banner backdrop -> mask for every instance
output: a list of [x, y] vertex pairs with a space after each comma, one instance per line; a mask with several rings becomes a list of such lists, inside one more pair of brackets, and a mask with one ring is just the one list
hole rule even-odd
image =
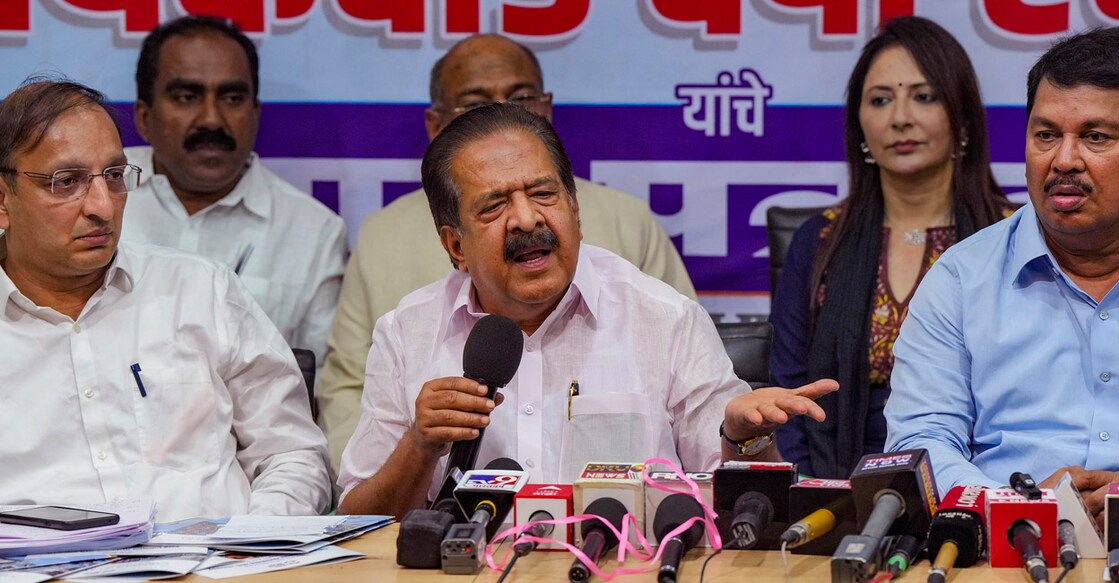
[[[535, 49], [541, 61], [547, 89], [555, 93], [554, 121], [579, 175], [618, 188], [646, 201], [680, 250], [707, 310], [726, 320], [768, 312], [768, 282], [764, 216], [769, 206], [819, 206], [846, 196], [842, 140], [842, 92], [860, 49], [884, 18], [913, 13], [934, 19], [956, 36], [972, 57], [982, 84], [997, 178], [1014, 199], [1023, 200], [1025, 76], [1032, 63], [1056, 38], [1088, 27], [1119, 24], [1118, 0], [243, 0], [0, 0], [0, 92], [6, 95], [29, 75], [64, 75], [105, 91], [130, 117], [139, 42], [156, 23], [189, 13], [230, 16], [258, 41], [261, 58], [262, 127], [255, 147], [269, 167], [343, 215], [353, 241], [363, 217], [418, 186], [419, 160], [426, 145], [423, 121], [430, 65], [454, 43], [476, 32], [501, 32]], [[129, 127], [125, 145], [143, 143]]]

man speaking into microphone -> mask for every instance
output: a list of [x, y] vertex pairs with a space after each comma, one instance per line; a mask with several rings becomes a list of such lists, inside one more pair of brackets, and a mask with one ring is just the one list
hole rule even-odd
[[[463, 113], [432, 141], [423, 159], [422, 178], [442, 244], [458, 268], [448, 276], [409, 295], [377, 322], [367, 363], [361, 417], [342, 458], [338, 484], [344, 489], [340, 512], [401, 515], [435, 497], [451, 442], [473, 439], [485, 428], [479, 463], [502, 455], [519, 461], [535, 483], [571, 483], [587, 461], [633, 462], [656, 456], [676, 461], [686, 470], [710, 470], [722, 458], [777, 459], [771, 436], [774, 427], [801, 413], [822, 420], [823, 412], [812, 400], [837, 388], [827, 379], [794, 390], [764, 389], [753, 391], [736, 376], [710, 318], [699, 305], [610, 252], [580, 242], [579, 207], [571, 166], [559, 139], [546, 119], [515, 105], [494, 104]], [[503, 394], [488, 400], [486, 385], [463, 377], [463, 345], [474, 323], [488, 313], [512, 318], [525, 338], [519, 368]]]

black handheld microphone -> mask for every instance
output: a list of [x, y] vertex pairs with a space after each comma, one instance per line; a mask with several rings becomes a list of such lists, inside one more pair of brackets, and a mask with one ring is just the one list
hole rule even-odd
[[983, 487], [975, 485], [954, 486], [945, 496], [930, 525], [927, 544], [931, 566], [927, 583], [945, 583], [948, 574], [953, 567], [965, 568], [974, 565], [984, 553], [986, 548], [985, 524], [983, 501]]
[[713, 506], [718, 515], [716, 526], [728, 549], [749, 549], [772, 550], [780, 547], [780, 535], [789, 525], [790, 489], [796, 482], [795, 465], [787, 463], [727, 461], [714, 471], [714, 487]]
[[[430, 509], [416, 509], [407, 513], [401, 521], [397, 541], [397, 563], [403, 567], [414, 568], [440, 568], [442, 561], [442, 544], [453, 525], [467, 521], [457, 500], [451, 496], [434, 501]], [[522, 468], [516, 461], [508, 458], [497, 458], [489, 463], [485, 469], [515, 470], [519, 472]], [[460, 472], [448, 477], [452, 480], [452, 489], [463, 478]]]
[[789, 518], [796, 521], [781, 535], [780, 541], [795, 553], [830, 556], [844, 536], [858, 532], [856, 528], [857, 523], [853, 497], [849, 480], [815, 479], [803, 479], [789, 488]]
[[[581, 550], [593, 564], [598, 562], [602, 555], [618, 545], [618, 536], [600, 521], [596, 520], [589, 520], [582, 523], [581, 529], [583, 544]], [[584, 513], [599, 517], [620, 530], [627, 512], [624, 504], [613, 498], [597, 498], [587, 506]], [[580, 583], [589, 579], [591, 572], [587, 565], [580, 559], [576, 559], [569, 571], [569, 580], [573, 583]]]
[[520, 463], [513, 459], [506, 457], [499, 457], [492, 460], [486, 465], [484, 469], [489, 470], [500, 470], [523, 471], [523, 468]]
[[852, 583], [869, 580], [875, 576], [880, 559], [879, 548], [881, 540], [888, 534], [899, 535], [908, 534], [922, 540], [926, 538], [933, 514], [939, 502], [927, 451], [923, 449], [865, 455], [851, 475], [851, 481], [856, 510], [863, 528], [859, 535], [849, 535], [843, 538], [832, 557], [832, 583]]
[[1041, 533], [1037, 525], [1028, 520], [1017, 520], [1006, 533], [1013, 548], [1021, 555], [1024, 566], [1032, 580], [1036, 583], [1048, 582], [1048, 573], [1046, 561], [1041, 551], [1040, 543]]
[[463, 514], [469, 517], [469, 521], [482, 525], [485, 530], [487, 539], [493, 537], [512, 508], [514, 496], [527, 481], [527, 476], [522, 476], [524, 470], [519, 463], [509, 458], [502, 457], [493, 460], [487, 464], [484, 470], [467, 472], [455, 489], [453, 494]]
[[[464, 377], [488, 386], [487, 398], [494, 399], [499, 388], [505, 386], [517, 372], [523, 351], [523, 335], [516, 323], [507, 317], [496, 315], [488, 315], [479, 320], [471, 330], [465, 344], [463, 354]], [[474, 468], [484, 432], [483, 427], [475, 439], [453, 442], [449, 456], [443, 486], [436, 500], [450, 498], [456, 483], [447, 477], [456, 472], [467, 472]]]
[[536, 541], [524, 540], [528, 537], [534, 537], [543, 538], [551, 535], [554, 530], [554, 524], [537, 522], [554, 519], [553, 514], [540, 510], [533, 513], [529, 518], [529, 522], [534, 523], [513, 545], [513, 557], [502, 572], [497, 583], [503, 583], [518, 559], [531, 553], [538, 546]]
[[1059, 520], [1058, 523], [1059, 561], [1066, 570], [1070, 570], [1076, 567], [1080, 558], [1074, 524], [1068, 520]]
[[1015, 472], [1010, 475], [1009, 481], [1010, 485], [1020, 494], [1024, 496], [1029, 500], [1040, 500], [1042, 497], [1042, 492], [1033, 478], [1029, 474], [1021, 472]]
[[[469, 522], [453, 525], [442, 541], [440, 548], [443, 571], [450, 574], [477, 574], [482, 568], [483, 550], [487, 541], [493, 537], [511, 508], [516, 494], [524, 485], [528, 478], [527, 474], [518, 470], [485, 469], [468, 471], [453, 492], [464, 514], [470, 514]], [[516, 462], [500, 457], [488, 466], [520, 467]]]
[[773, 504], [767, 496], [754, 491], [748, 491], [739, 496], [735, 503], [734, 510], [735, 515], [731, 524], [731, 531], [736, 548], [743, 549], [752, 549], [760, 539], [761, 534], [772, 521], [774, 512]]
[[555, 524], [540, 521], [554, 520], [553, 515], [547, 511], [539, 510], [530, 515], [528, 522], [535, 523], [513, 544], [513, 549], [516, 555], [523, 556], [528, 554], [536, 548], [538, 543], [534, 541], [523, 540], [527, 537], [544, 538], [550, 536], [554, 531]]
[[692, 518], [704, 516], [702, 508], [694, 498], [686, 494], [676, 493], [665, 498], [659, 506], [654, 519], [654, 531], [663, 548], [658, 583], [675, 583], [680, 561], [684, 554], [695, 547], [704, 535], [704, 522], [696, 521], [685, 531], [667, 539], [668, 534]]

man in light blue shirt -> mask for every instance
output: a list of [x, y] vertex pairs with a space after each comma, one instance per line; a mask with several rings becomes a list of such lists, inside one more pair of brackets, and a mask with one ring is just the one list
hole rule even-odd
[[1028, 76], [1026, 173], [1031, 205], [949, 249], [929, 271], [913, 299], [895, 348], [892, 394], [885, 411], [888, 425], [888, 451], [921, 447], [929, 450], [941, 493], [956, 484], [1003, 485], [1014, 471], [1028, 472], [1048, 487], [1069, 471], [1093, 514], [1101, 513], [1106, 485], [1119, 475], [1119, 373], [1119, 251], [1119, 27], [1092, 31], [1059, 42], [1036, 63]]

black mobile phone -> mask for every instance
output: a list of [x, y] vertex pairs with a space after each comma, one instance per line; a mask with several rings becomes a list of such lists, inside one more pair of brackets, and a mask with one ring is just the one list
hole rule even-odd
[[120, 518], [118, 514], [74, 508], [57, 506], [42, 506], [31, 508], [7, 511], [0, 511], [0, 523], [5, 523], [39, 527], [62, 530], [74, 530], [118, 524]]

